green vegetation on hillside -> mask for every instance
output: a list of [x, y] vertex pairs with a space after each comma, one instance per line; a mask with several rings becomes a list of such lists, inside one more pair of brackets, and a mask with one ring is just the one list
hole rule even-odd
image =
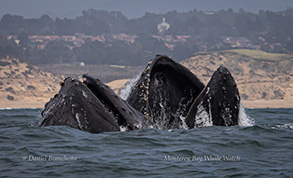
[[[229, 50], [213, 52], [201, 52], [194, 54], [194, 58], [205, 56], [204, 59], [209, 61], [205, 62], [213, 64], [217, 61], [220, 61], [221, 65], [228, 67], [234, 74], [243, 76], [244, 72], [243, 63], [247, 64], [249, 68], [249, 75], [253, 76], [260, 71], [266, 72], [269, 77], [273, 77], [277, 75], [293, 75], [293, 54], [269, 53], [257, 50], [238, 49], [236, 50]], [[226, 60], [221, 61], [223, 57]], [[207, 63], [203, 65], [208, 65]]]
[[234, 53], [256, 59], [263, 60], [277, 61], [285, 59], [292, 59], [293, 61], [293, 54], [289, 54], [275, 53], [268, 53], [263, 51], [257, 50], [241, 49], [238, 49], [234, 50], [227, 50], [222, 52], [229, 52]]

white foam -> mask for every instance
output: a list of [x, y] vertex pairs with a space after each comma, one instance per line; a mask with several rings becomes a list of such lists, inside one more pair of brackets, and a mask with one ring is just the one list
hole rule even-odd
[[289, 129], [293, 129], [293, 123], [287, 123], [289, 124], [278, 125], [274, 125], [279, 128]]
[[8, 107], [4, 108], [0, 108], [0, 110], [8, 110], [17, 109], [21, 109], [19, 108], [11, 108]]
[[20, 107], [16, 107], [10, 108], [11, 107], [6, 107], [4, 108], [0, 108], [0, 110], [12, 110], [25, 109], [43, 109], [41, 108], [35, 107], [27, 108], [23, 107], [25, 108]]
[[180, 115], [179, 117], [182, 122], [182, 124], [181, 128], [188, 130], [188, 127], [185, 121], [185, 117], [184, 117]]
[[120, 125], [119, 128], [121, 132], [126, 132], [130, 130], [126, 127], [126, 126]]
[[255, 122], [255, 120], [248, 115], [243, 107], [241, 103], [240, 104], [240, 105], [238, 117], [238, 125], [241, 126], [247, 127], [254, 126]]
[[139, 121], [138, 123], [134, 123], [134, 126], [139, 129], [142, 129], [142, 123]]

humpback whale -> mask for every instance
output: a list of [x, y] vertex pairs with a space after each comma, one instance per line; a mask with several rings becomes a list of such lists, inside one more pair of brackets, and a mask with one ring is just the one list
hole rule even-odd
[[151, 61], [150, 61], [132, 88], [127, 100], [121, 99], [117, 94], [101, 81], [92, 77], [87, 74], [83, 75], [84, 83], [72, 78], [66, 78], [62, 84], [60, 91], [46, 104], [42, 113], [43, 121], [42, 119], [40, 126], [63, 125], [94, 133], [98, 133], [112, 131], [128, 131], [145, 128], [171, 129], [182, 128], [191, 129], [196, 127], [213, 126], [211, 125], [228, 126], [239, 124], [240, 98], [237, 86], [231, 74], [228, 69], [222, 66], [217, 69], [206, 86], [200, 81], [196, 75], [180, 64], [172, 60], [169, 56], [158, 55]]
[[142, 113], [147, 118], [151, 120], [156, 128], [163, 129], [169, 129], [182, 128], [182, 121], [179, 116], [185, 117], [194, 100], [204, 88], [204, 84], [189, 70], [180, 64], [174, 61], [167, 56], [161, 55], [157, 55], [156, 58], [149, 62], [136, 84], [133, 88], [127, 100], [129, 104]]
[[97, 79], [95, 79], [88, 75], [82, 75], [86, 79], [83, 83], [75, 79], [70, 78], [66, 78], [62, 84], [59, 93], [56, 95], [46, 104], [42, 114], [43, 119], [40, 125], [43, 126], [60, 125], [64, 125], [89, 132], [96, 133], [111, 131], [126, 131], [144, 128], [149, 126], [148, 122], [141, 113], [137, 111], [126, 102], [121, 99], [117, 94], [101, 81]]
[[181, 64], [177, 63], [167, 56], [161, 55], [157, 55], [155, 59], [150, 62], [145, 69], [130, 94], [127, 100], [133, 107], [141, 112], [154, 123], [156, 127], [161, 129], [188, 128], [200, 127], [212, 125], [226, 126], [237, 125], [238, 123], [238, 114], [240, 102], [240, 96], [235, 82], [228, 69], [222, 66], [215, 71], [206, 88], [204, 85], [197, 77]]
[[208, 126], [214, 125], [223, 126], [230, 126], [238, 124], [238, 119], [240, 104], [240, 98], [237, 86], [230, 72], [225, 67], [221, 66], [215, 71], [207, 85], [197, 97], [191, 107], [189, 111], [185, 120], [186, 125], [190, 128]]

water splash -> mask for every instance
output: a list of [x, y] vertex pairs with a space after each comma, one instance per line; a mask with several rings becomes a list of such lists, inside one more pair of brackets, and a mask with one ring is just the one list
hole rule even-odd
[[211, 115], [211, 111], [209, 111], [210, 113], [208, 113], [205, 109], [203, 105], [203, 102], [201, 102], [197, 107], [198, 110], [197, 111], [195, 118], [195, 127], [205, 127], [212, 126], [213, 124], [212, 120]]
[[182, 124], [180, 128], [187, 130], [189, 129], [185, 121], [185, 118], [187, 118], [180, 115], [179, 117], [182, 123]]
[[123, 100], [127, 100], [127, 98], [128, 98], [133, 87], [137, 82], [140, 76], [141, 75], [137, 75], [137, 77], [128, 81], [126, 84], [126, 87], [121, 89], [120, 88], [119, 94], [120, 92], [120, 96]]
[[119, 128], [121, 132], [126, 132], [130, 130], [125, 126], [121, 125], [120, 127], [119, 125]]
[[250, 127], [250, 126], [254, 126], [255, 124], [255, 120], [248, 115], [245, 110], [241, 103], [240, 104], [240, 105], [238, 117], [238, 122], [239, 126]]
[[293, 123], [290, 123], [286, 124], [275, 124], [271, 125], [271, 128], [274, 129], [292, 129], [293, 131]]

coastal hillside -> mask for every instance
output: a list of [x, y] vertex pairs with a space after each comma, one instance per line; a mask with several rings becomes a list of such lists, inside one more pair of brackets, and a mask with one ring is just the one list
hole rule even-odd
[[[252, 50], [226, 50], [228, 51], [208, 52], [197, 53], [193, 56], [181, 62], [185, 66], [191, 70], [196, 75], [206, 84], [209, 80], [216, 69], [222, 65], [228, 68], [231, 72], [238, 86], [244, 106], [246, 107], [259, 108], [274, 107], [272, 108], [285, 107], [293, 107], [293, 54], [273, 54]], [[55, 66], [50, 68], [56, 68], [55, 72], [46, 68], [41, 68], [22, 62], [15, 58], [10, 57], [0, 58], [0, 108], [26, 108], [35, 107], [42, 108], [46, 102], [60, 90], [59, 82], [68, 76], [75, 77], [90, 71], [97, 71], [89, 73], [95, 74], [100, 70], [90, 70], [87, 68], [79, 68], [61, 67]], [[112, 82], [107, 84], [119, 94], [119, 90], [127, 81], [127, 77], [131, 78], [136, 77], [138, 69], [124, 69], [125, 76], [121, 78], [121, 76], [112, 76]], [[100, 77], [114, 72], [111, 67], [105, 67], [101, 70], [105, 73], [97, 75]]]
[[40, 103], [44, 103], [48, 101], [51, 97], [59, 91], [59, 87], [58, 83], [64, 78], [62, 76], [42, 71], [36, 67], [19, 61], [18, 59], [10, 57], [0, 58], [0, 93], [1, 107], [19, 107], [17, 106], [24, 108], [27, 103], [27, 107], [39, 107]]
[[237, 83], [242, 100], [280, 100], [293, 101], [293, 54], [273, 54], [255, 50], [228, 50], [225, 51], [201, 53], [197, 53], [193, 56], [181, 62], [184, 66], [188, 68], [206, 84], [207, 84], [213, 73], [218, 67], [222, 65], [228, 68], [231, 72]]

